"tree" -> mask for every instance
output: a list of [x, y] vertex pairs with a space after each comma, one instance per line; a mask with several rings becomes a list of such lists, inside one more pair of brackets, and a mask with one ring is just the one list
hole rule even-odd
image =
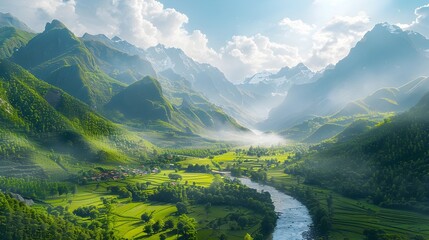
[[184, 214], [179, 217], [179, 221], [177, 225], [178, 233], [182, 236], [178, 239], [189, 240], [196, 240], [196, 233], [197, 235], [196, 227], [196, 223], [195, 219], [191, 218], [190, 218], [185, 214]]
[[247, 233], [244, 237], [244, 240], [253, 240], [253, 239], [250, 234]]
[[167, 238], [168, 237], [164, 234], [160, 234], [159, 238], [160, 236], [160, 240], [166, 240]]
[[165, 220], [164, 229], [170, 229], [174, 227], [174, 223], [172, 219], [168, 219], [166, 222]]
[[145, 214], [144, 212], [141, 216], [141, 220], [144, 222], [149, 222], [147, 221], [151, 220], [152, 216], [145, 212]]
[[164, 228], [164, 224], [165, 225], [163, 220], [160, 220], [156, 221], [153, 225], [153, 230], [155, 233], [160, 231]]
[[176, 206], [178, 214], [180, 215], [188, 213], [187, 207], [185, 203], [181, 202], [177, 202], [179, 203], [176, 203]]
[[204, 207], [207, 215], [209, 214], [212, 206], [210, 202], [209, 202], [207, 203], [206, 203]]
[[144, 232], [148, 234], [148, 235], [152, 235], [154, 231], [153, 228], [154, 227], [150, 224], [146, 224], [148, 225], [145, 225], [144, 230]]

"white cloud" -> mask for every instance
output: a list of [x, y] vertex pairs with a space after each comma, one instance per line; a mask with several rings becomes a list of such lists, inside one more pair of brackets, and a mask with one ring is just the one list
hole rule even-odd
[[291, 20], [291, 19], [286, 17], [279, 22], [279, 25], [286, 28], [292, 30], [290, 31], [296, 32], [302, 34], [308, 34], [315, 29], [315, 25], [310, 25], [305, 23], [301, 20], [300, 19], [296, 20]]
[[400, 24], [402, 23], [396, 24], [400, 27], [407, 30], [412, 30], [420, 33], [426, 36], [427, 37], [429, 37], [429, 4], [416, 8], [415, 11], [416, 18], [412, 23], [408, 24]]
[[[332, 19], [324, 26], [318, 26], [307, 23], [299, 19], [292, 20], [286, 17], [279, 22], [277, 27], [294, 34], [292, 38], [297, 41], [293, 43], [280, 40], [274, 41], [267, 36], [260, 34], [255, 34], [248, 36], [233, 36], [222, 48], [217, 51], [208, 46], [209, 40], [203, 32], [197, 29], [190, 31], [186, 29], [186, 25], [190, 20], [186, 15], [172, 8], [167, 8], [157, 0], [40, 0], [36, 1], [20, 0], [1, 0], [0, 5], [0, 12], [10, 12], [25, 22], [32, 28], [38, 31], [42, 31], [45, 23], [55, 18], [61, 20], [74, 32], [78, 35], [88, 32], [92, 34], [103, 33], [111, 37], [116, 35], [138, 46], [145, 48], [161, 43], [169, 47], [182, 48], [186, 54], [198, 61], [209, 63], [221, 69], [231, 81], [240, 82], [246, 77], [260, 71], [266, 70], [273, 71], [285, 66], [291, 66], [308, 59], [306, 63], [312, 68], [317, 69], [325, 66], [330, 63], [334, 63], [346, 55], [349, 50], [363, 34], [368, 27], [368, 16], [362, 13], [354, 17], [336, 17]], [[337, 5], [346, 0], [317, 0], [317, 5], [326, 3]], [[423, 18], [418, 18], [421, 23]], [[295, 37], [297, 33], [301, 37]]]
[[229, 77], [236, 82], [242, 81], [244, 76], [249, 76], [263, 70], [275, 70], [288, 65], [293, 65], [298, 63], [302, 60], [298, 53], [298, 49], [287, 45], [274, 42], [267, 37], [260, 34], [257, 34], [253, 36], [233, 36], [231, 40], [221, 50], [222, 58], [219, 64], [221, 69], [229, 73]]
[[338, 61], [346, 56], [351, 48], [355, 45], [370, 28], [369, 22], [369, 18], [365, 13], [361, 12], [356, 16], [352, 17], [348, 16], [339, 16], [332, 18], [329, 22], [313, 35], [313, 49], [312, 56], [305, 62], [308, 66], [314, 69], [320, 69], [330, 64], [334, 64]]

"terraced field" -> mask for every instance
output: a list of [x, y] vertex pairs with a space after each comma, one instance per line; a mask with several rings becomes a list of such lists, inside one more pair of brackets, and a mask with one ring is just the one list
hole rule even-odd
[[[331, 234], [331, 239], [362, 239], [364, 229], [380, 229], [389, 232], [403, 235], [407, 240], [412, 235], [420, 235], [427, 239], [429, 238], [429, 216], [413, 212], [382, 208], [368, 203], [364, 200], [359, 201], [343, 197], [339, 195], [323, 189], [312, 187], [310, 187], [317, 192], [318, 201], [324, 206], [327, 206], [327, 196], [331, 193], [333, 197], [333, 224]], [[269, 178], [273, 177], [274, 182], [282, 187], [286, 192], [289, 187], [297, 184], [297, 180], [292, 176], [283, 173], [283, 169], [273, 169], [268, 172]]]
[[[237, 240], [241, 240], [246, 233], [251, 233], [257, 231], [261, 216], [244, 208], [231, 207], [225, 206], [213, 206], [208, 214], [203, 205], [193, 205], [188, 207], [189, 216], [196, 219], [198, 223], [198, 239], [218, 239], [222, 233], [227, 235], [228, 239]], [[164, 220], [171, 219], [176, 222], [178, 217], [176, 214], [177, 209], [174, 204], [169, 204], [151, 201], [147, 202], [131, 202], [127, 200], [120, 199], [113, 209], [114, 221], [114, 227], [119, 236], [130, 239], [141, 239], [158, 240], [161, 233], [166, 234], [170, 240], [176, 239], [176, 233], [170, 230], [149, 236], [143, 231], [145, 225], [140, 218], [143, 213], [153, 213], [153, 220], [156, 221], [160, 219]], [[78, 186], [77, 193], [66, 197], [58, 197], [47, 200], [48, 203], [54, 206], [60, 206], [67, 207], [71, 212], [81, 206], [92, 206], [102, 207], [101, 197], [117, 197], [112, 195], [107, 191], [107, 187], [115, 185], [124, 186], [129, 183], [143, 183], [150, 182], [149, 189], [155, 188], [164, 182], [169, 181], [168, 174], [176, 171], [171, 170], [165, 170], [158, 174], [153, 174], [117, 181], [102, 182], [98, 184], [93, 183], [82, 186]], [[242, 215], [247, 216], [255, 221], [253, 225], [243, 230], [231, 230], [227, 221], [216, 229], [212, 229], [211, 223], [219, 219], [225, 218], [233, 212], [238, 212]], [[183, 178], [182, 183], [186, 182], [202, 186], [209, 186], [215, 176], [209, 174], [178, 172]]]

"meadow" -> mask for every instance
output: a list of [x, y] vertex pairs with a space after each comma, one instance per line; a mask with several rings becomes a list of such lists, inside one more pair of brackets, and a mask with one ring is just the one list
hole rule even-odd
[[[247, 233], [257, 232], [261, 216], [246, 208], [226, 206], [212, 206], [208, 213], [203, 205], [190, 205], [188, 208], [188, 216], [197, 219], [198, 239], [218, 239], [223, 233], [230, 239], [243, 239], [243, 236]], [[176, 205], [152, 201], [138, 202], [133, 202], [128, 199], [119, 199], [113, 208], [114, 229], [119, 236], [129, 239], [159, 239], [159, 234], [165, 234], [168, 239], [176, 239], [176, 232], [170, 229], [149, 236], [143, 231], [146, 224], [140, 220], [143, 213], [152, 213], [152, 218], [154, 221], [171, 219], [176, 223], [178, 218]], [[171, 173], [176, 173], [172, 170], [165, 170], [160, 173], [128, 178], [123, 180], [94, 183], [78, 186], [76, 194], [67, 196], [50, 198], [45, 202], [53, 206], [61, 206], [66, 207], [70, 212], [82, 206], [91, 206], [102, 207], [103, 205], [101, 198], [118, 197], [109, 193], [108, 186], [125, 186], [129, 184], [150, 182], [148, 191], [152, 190], [164, 182], [172, 181], [167, 177]], [[208, 187], [212, 182], [214, 177], [212, 174], [196, 173], [188, 173], [180, 171], [178, 172], [183, 178], [182, 183], [194, 184], [200, 186]], [[241, 230], [231, 230], [229, 225], [228, 216], [233, 213], [237, 213], [242, 216], [246, 216], [250, 218], [255, 219], [254, 223]], [[220, 220], [224, 221], [221, 225], [213, 228], [211, 224]], [[83, 221], [90, 221], [88, 218]]]

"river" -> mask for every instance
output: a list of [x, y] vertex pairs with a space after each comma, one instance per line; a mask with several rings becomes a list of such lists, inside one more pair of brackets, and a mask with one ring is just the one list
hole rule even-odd
[[276, 227], [274, 231], [272, 239], [275, 240], [300, 240], [309, 239], [303, 236], [308, 235], [312, 221], [308, 209], [304, 205], [292, 197], [285, 194], [270, 186], [269, 186], [254, 182], [247, 178], [238, 178], [241, 182], [243, 184], [258, 191], [265, 191], [270, 193], [273, 202], [275, 207], [275, 211], [280, 214], [277, 223]]

